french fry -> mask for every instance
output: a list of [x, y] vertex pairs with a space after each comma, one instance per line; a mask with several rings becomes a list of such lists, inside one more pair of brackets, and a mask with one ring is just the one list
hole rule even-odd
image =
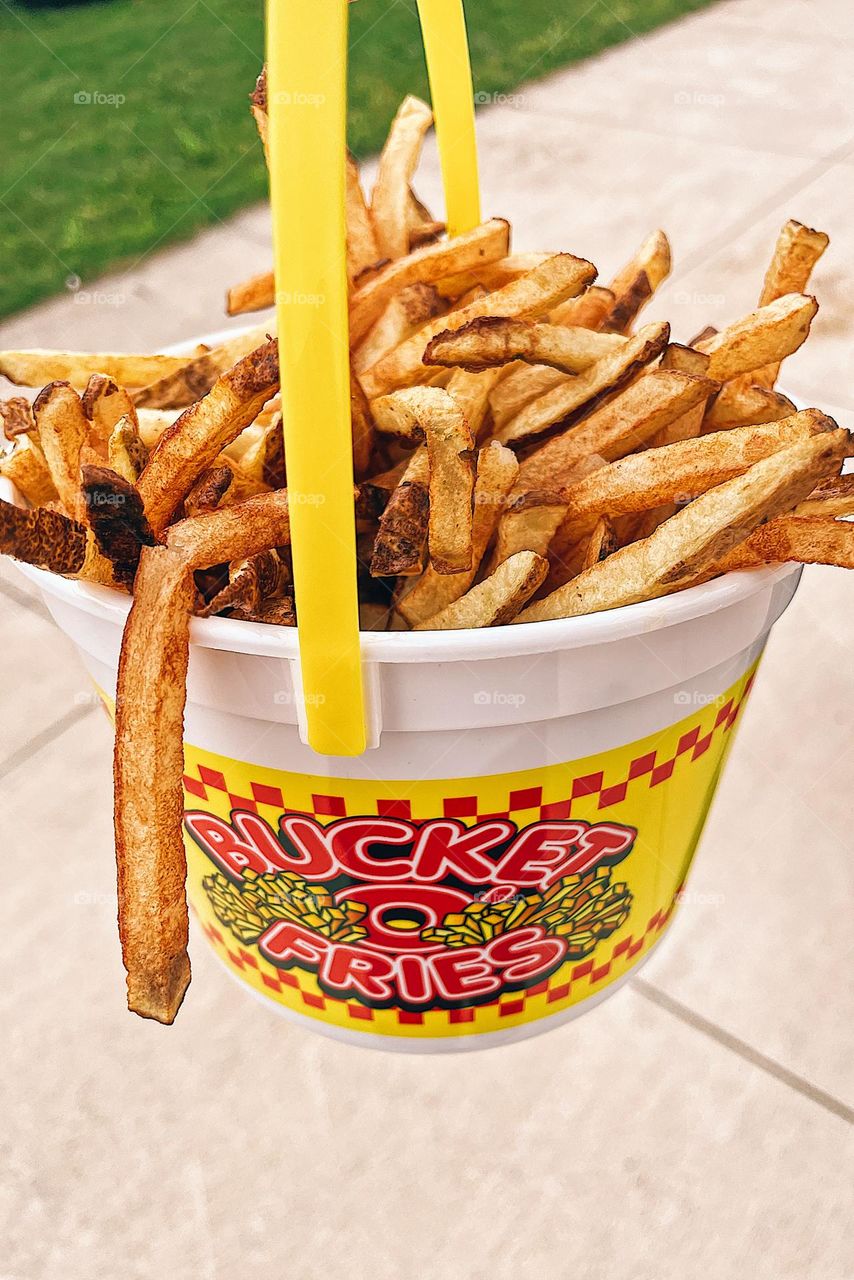
[[519, 551], [530, 551], [545, 556], [552, 539], [566, 517], [566, 505], [562, 495], [553, 491], [534, 489], [511, 497], [499, 524], [493, 553], [490, 562], [490, 571]]
[[16, 447], [7, 455], [0, 457], [0, 474], [7, 479], [32, 506], [39, 507], [59, 502], [59, 496], [42, 453], [32, 439], [19, 437]]
[[196, 588], [188, 560], [179, 552], [160, 546], [144, 548], [136, 579], [134, 600], [125, 628], [120, 657], [116, 697], [115, 794], [115, 834], [118, 878], [119, 924], [124, 966], [127, 972], [128, 1007], [137, 1014], [169, 1024], [173, 1021], [190, 980], [185, 854], [182, 835], [183, 809], [183, 721], [189, 653], [189, 624]]
[[561, 303], [549, 313], [548, 320], [550, 324], [585, 328], [597, 331], [601, 329], [616, 299], [611, 290], [601, 286], [591, 285], [580, 294]]
[[114, 380], [102, 374], [94, 374], [90, 378], [81, 398], [84, 413], [91, 423], [88, 441], [101, 456], [106, 456], [110, 437], [118, 422], [126, 417], [132, 425], [136, 426], [136, 413], [132, 398], [125, 388], [118, 385]]
[[475, 372], [519, 360], [531, 365], [545, 365], [564, 373], [578, 374], [601, 359], [624, 348], [628, 340], [616, 334], [601, 334], [585, 328], [510, 319], [498, 316], [484, 316], [471, 321], [460, 329], [448, 330], [436, 335], [428, 344], [423, 357], [424, 364], [463, 369]]
[[87, 531], [85, 525], [58, 512], [45, 508], [27, 511], [0, 499], [0, 552], [37, 567], [66, 576], [77, 576], [83, 568], [87, 550]]
[[823, 482], [803, 501], [795, 508], [793, 515], [797, 516], [848, 517], [854, 515], [854, 472], [835, 476]]
[[184, 512], [186, 517], [201, 515], [216, 509], [221, 503], [233, 483], [235, 474], [229, 465], [215, 465], [202, 473], [194, 483], [184, 499]]
[[426, 245], [390, 262], [352, 295], [350, 313], [350, 340], [353, 345], [361, 341], [399, 290], [415, 283], [433, 284], [450, 270], [464, 270], [483, 262], [493, 261], [506, 255], [509, 241], [509, 223], [500, 219], [493, 219], [453, 239]]
[[495, 292], [479, 298], [446, 316], [432, 320], [367, 371], [361, 378], [367, 395], [372, 398], [412, 382], [422, 381], [430, 374], [422, 359], [429, 340], [443, 330], [459, 328], [470, 321], [484, 315], [500, 315], [515, 318], [534, 318], [547, 312], [569, 297], [577, 294], [595, 278], [595, 268], [589, 263], [568, 254], [559, 254]]
[[148, 518], [156, 534], [162, 533], [178, 505], [199, 475], [212, 464], [221, 450], [253, 420], [263, 405], [277, 391], [279, 374], [277, 342], [273, 339], [243, 358], [218, 378], [208, 393], [184, 412], [160, 438], [139, 480], [139, 488]]
[[760, 524], [788, 510], [809, 493], [819, 481], [837, 472], [849, 446], [847, 431], [840, 429], [799, 441], [754, 464], [747, 472], [701, 495], [660, 526], [650, 537], [623, 548], [527, 609], [518, 617], [517, 622], [534, 622], [601, 611], [659, 597], [695, 580], [708, 566], [724, 557]]
[[618, 543], [613, 524], [607, 516], [600, 516], [597, 520], [584, 552], [582, 563], [582, 569], [587, 569], [604, 560], [617, 549]]
[[225, 609], [238, 610], [245, 616], [257, 614], [266, 601], [283, 596], [286, 588], [290, 583], [290, 572], [285, 561], [275, 547], [235, 562], [229, 566], [229, 582], [200, 612], [200, 616], [207, 617], [216, 615]]
[[80, 485], [80, 466], [81, 452], [87, 440], [88, 425], [79, 396], [67, 382], [53, 381], [40, 392], [33, 405], [39, 442], [54, 486], [67, 513], [85, 523], [86, 509]]
[[353, 283], [362, 272], [378, 263], [382, 257], [372, 217], [366, 203], [361, 184], [358, 166], [353, 156], [348, 152], [346, 159], [346, 175], [345, 196], [347, 264], [349, 280]]
[[380, 256], [390, 259], [402, 257], [408, 252], [408, 225], [407, 218], [410, 188], [425, 136], [433, 122], [432, 112], [425, 102], [409, 94], [404, 100], [393, 121], [380, 158], [377, 176], [371, 199], [371, 214]]
[[141, 387], [157, 379], [173, 374], [186, 363], [186, 358], [164, 355], [143, 355], [108, 353], [91, 353], [37, 349], [0, 351], [0, 374], [17, 385], [40, 387], [49, 382], [65, 381], [77, 389], [84, 389], [92, 373], [102, 373], [127, 387]]
[[267, 340], [269, 325], [256, 327], [233, 337], [218, 346], [192, 358], [180, 368], [135, 392], [133, 397], [135, 405], [150, 408], [167, 408], [180, 407], [191, 404], [210, 390], [217, 378], [231, 368], [238, 361], [252, 352]]
[[180, 520], [169, 527], [165, 535], [166, 544], [185, 558], [193, 570], [247, 558], [271, 548], [290, 545], [290, 533], [288, 497], [286, 488], [253, 496], [238, 505], [220, 507], [212, 511]]
[[512, 254], [495, 262], [485, 264], [475, 269], [449, 276], [437, 282], [436, 287], [442, 297], [450, 301], [455, 301], [472, 289], [479, 286], [489, 290], [497, 290], [514, 281], [546, 262], [551, 255], [543, 253], [528, 253], [526, 254]]
[[496, 430], [500, 430], [532, 402], [559, 386], [568, 386], [572, 376], [546, 366], [520, 364], [506, 370], [506, 374], [499, 380], [490, 397], [493, 424]]
[[744, 376], [751, 381], [746, 383], [739, 377], [724, 385], [717, 396], [710, 401], [703, 418], [703, 431], [710, 432], [773, 421], [785, 418], [795, 411], [795, 407], [789, 399], [780, 393], [752, 383], [753, 373]]
[[492, 574], [438, 614], [414, 626], [415, 631], [457, 629], [503, 625], [513, 620], [526, 601], [532, 596], [545, 577], [547, 562], [541, 557], [529, 551], [521, 551], [503, 562]]
[[518, 489], [544, 487], [551, 484], [561, 488], [571, 482], [576, 468], [587, 458], [594, 457], [606, 462], [628, 454], [708, 398], [718, 384], [707, 378], [668, 370], [654, 369], [590, 414], [579, 425], [549, 439], [521, 462]]
[[495, 433], [502, 443], [517, 445], [531, 443], [559, 424], [568, 426], [621, 390], [642, 368], [658, 358], [669, 339], [669, 326], [665, 323], [644, 326], [618, 350], [603, 357], [569, 382], [562, 384], [530, 403]]
[[421, 446], [413, 454], [381, 517], [371, 560], [370, 570], [372, 577], [409, 576], [421, 573], [429, 523], [429, 465], [426, 447]]
[[443, 300], [434, 286], [417, 284], [408, 287], [389, 303], [363, 342], [351, 354], [351, 370], [359, 376], [387, 355], [421, 328], [424, 323], [444, 311]]
[[241, 456], [238, 466], [240, 472], [247, 480], [256, 482], [266, 487], [283, 487], [285, 482], [284, 453], [284, 441], [281, 418], [278, 414], [272, 421], [260, 429], [255, 438]]
[[818, 432], [832, 430], [836, 424], [816, 410], [806, 410], [780, 422], [741, 428], [649, 449], [603, 466], [563, 492], [568, 519], [575, 520], [606, 514], [613, 516], [651, 509], [667, 502], [684, 502], [744, 472], [757, 461]]
[[449, 392], [439, 388], [415, 387], [393, 393], [374, 402], [376, 424], [381, 430], [390, 431], [414, 442], [426, 439], [429, 467], [429, 504], [428, 549], [432, 566], [439, 573], [452, 574], [470, 569], [472, 558], [472, 498], [474, 481], [471, 464], [471, 452], [474, 442], [463, 412]]
[[462, 596], [473, 585], [477, 571], [495, 531], [518, 472], [518, 463], [513, 453], [497, 442], [493, 442], [479, 451], [475, 484], [472, 538], [472, 564], [468, 571], [451, 575], [439, 573], [429, 564], [409, 591], [402, 594], [397, 603], [397, 612], [412, 626], [440, 612]]
[[854, 568], [854, 523], [821, 517], [805, 517], [794, 514], [779, 516], [754, 531], [748, 538], [719, 561], [716, 568], [721, 573], [772, 563], [792, 562], [831, 565], [844, 568]]
[[[350, 391], [351, 421], [354, 475], [358, 479], [366, 475], [370, 465], [376, 433], [370, 404], [355, 373], [351, 369], [350, 378]], [[284, 454], [281, 459], [284, 465]]]
[[811, 322], [818, 308], [814, 298], [800, 294], [787, 294], [739, 320], [711, 338], [694, 344], [711, 356], [708, 372], [710, 377], [724, 381], [773, 363], [778, 363], [800, 347], [808, 335]]
[[231, 316], [261, 310], [275, 305], [275, 282], [273, 272], [269, 271], [256, 275], [237, 285], [230, 287], [226, 296], [226, 313]]
[[101, 553], [111, 565], [115, 581], [128, 591], [132, 589], [142, 547], [157, 545], [157, 541], [148, 525], [140, 497], [133, 483], [108, 468], [85, 464], [82, 470], [82, 488], [88, 514], [88, 523]]
[[264, 66], [256, 81], [253, 91], [250, 97], [250, 108], [253, 115], [266, 159], [268, 152], [268, 127], [267, 98], [267, 77], [266, 66]]
[[293, 597], [289, 595], [263, 601], [256, 610], [235, 609], [231, 616], [236, 619], [264, 623], [270, 625], [287, 626], [292, 627], [296, 626], [296, 617]]
[[671, 269], [671, 254], [669, 242], [664, 232], [659, 230], [652, 233], [643, 243], [635, 256], [621, 269], [608, 286], [614, 295], [614, 303], [601, 326], [608, 331], [623, 334], [627, 333], [642, 308], [669, 274]]
[[2, 418], [4, 434], [8, 440], [13, 441], [19, 436], [35, 433], [36, 429], [31, 403], [25, 398], [20, 396], [16, 396], [0, 401], [0, 414]]

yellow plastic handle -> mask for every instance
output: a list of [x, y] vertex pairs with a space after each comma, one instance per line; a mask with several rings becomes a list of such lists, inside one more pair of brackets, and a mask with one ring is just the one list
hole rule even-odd
[[425, 52], [445, 194], [448, 234], [454, 236], [470, 230], [481, 221], [473, 87], [464, 11], [462, 0], [417, 0]]
[[366, 745], [358, 611], [349, 381], [348, 305], [345, 257], [345, 189], [347, 0], [267, 0], [267, 64], [270, 180], [279, 347], [295, 593], [308, 743], [318, 753], [342, 756], [362, 754]]

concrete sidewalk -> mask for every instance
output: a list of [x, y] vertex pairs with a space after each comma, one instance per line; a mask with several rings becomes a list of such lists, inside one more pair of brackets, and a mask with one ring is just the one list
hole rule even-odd
[[[457, 1058], [427, 1059], [367, 1055], [303, 1033], [249, 1003], [195, 938], [193, 987], [176, 1026], [168, 1031], [125, 1014], [117, 943], [110, 815], [110, 735], [77, 662], [21, 579], [5, 562], [0, 569], [0, 634], [6, 670], [0, 762], [0, 825], [8, 866], [3, 912], [6, 1122], [0, 1144], [5, 1170], [0, 1206], [3, 1280], [113, 1280], [116, 1275], [206, 1280], [259, 1271], [308, 1280], [339, 1269], [355, 1280], [442, 1275], [454, 1280], [581, 1275], [586, 1280], [731, 1280], [845, 1280], [854, 1273], [850, 1218], [853, 1014], [851, 962], [854, 676], [850, 645], [854, 578], [813, 568], [773, 638], [704, 837], [689, 892], [666, 943], [631, 986], [589, 1017], [509, 1050]], [[566, 248], [592, 259], [606, 279], [654, 225], [666, 228], [674, 246], [676, 270], [648, 312], [671, 320], [680, 340], [750, 309], [778, 228], [790, 216], [827, 230], [833, 240], [813, 280], [821, 308], [810, 343], [786, 365], [786, 387], [854, 425], [854, 386], [848, 373], [854, 276], [854, 100], [849, 91], [854, 14], [847, 0], [732, 0], [487, 106], [479, 118], [485, 209], [513, 220], [516, 249]], [[228, 224], [0, 325], [0, 345], [150, 348], [222, 328], [225, 286], [270, 265], [267, 213], [253, 208]], [[429, 152], [419, 192], [440, 208], [437, 164]]]

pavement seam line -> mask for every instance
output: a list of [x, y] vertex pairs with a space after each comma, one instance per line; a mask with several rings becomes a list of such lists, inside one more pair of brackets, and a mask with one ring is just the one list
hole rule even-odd
[[854, 1109], [783, 1065], [669, 995], [646, 980], [637, 977], [630, 985], [634, 991], [678, 1020], [700, 1032], [786, 1086], [849, 1124], [854, 1124]]
[[27, 741], [9, 756], [0, 761], [0, 780], [4, 780], [16, 769], [28, 761], [43, 748], [65, 733], [69, 729], [97, 709], [92, 704], [73, 707], [64, 715]]

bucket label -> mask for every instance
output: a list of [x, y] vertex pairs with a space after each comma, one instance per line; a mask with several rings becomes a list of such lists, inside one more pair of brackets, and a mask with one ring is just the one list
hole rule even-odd
[[695, 708], [687, 718], [645, 739], [588, 758], [524, 771], [473, 778], [383, 781], [294, 774], [230, 760], [187, 745], [185, 787], [190, 899], [208, 937], [224, 962], [256, 991], [300, 1013], [346, 1028], [385, 1035], [427, 1037], [482, 1033], [517, 1026], [561, 1011], [601, 990], [631, 969], [665, 926], [693, 855], [737, 716], [753, 680], [749, 671], [726, 694]]

